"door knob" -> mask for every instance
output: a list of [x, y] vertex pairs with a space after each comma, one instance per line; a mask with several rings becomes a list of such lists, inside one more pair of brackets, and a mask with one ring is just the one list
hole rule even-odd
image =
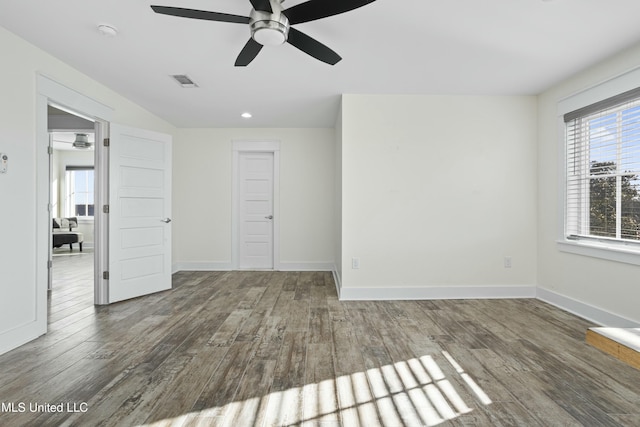
[[273, 215], [268, 215], [270, 216], [265, 216], [265, 219], [273, 219]]
[[168, 223], [170, 223], [172, 221], [171, 218], [165, 218], [160, 220], [163, 222]]

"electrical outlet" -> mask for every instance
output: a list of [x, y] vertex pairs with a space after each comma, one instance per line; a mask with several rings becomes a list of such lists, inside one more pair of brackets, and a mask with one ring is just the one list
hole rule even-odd
[[359, 269], [360, 267], [360, 259], [356, 257], [355, 257], [353, 258], [352, 259], [352, 269]]
[[505, 258], [504, 256], [504, 268], [511, 268], [512, 266], [512, 258], [510, 256], [506, 256]]

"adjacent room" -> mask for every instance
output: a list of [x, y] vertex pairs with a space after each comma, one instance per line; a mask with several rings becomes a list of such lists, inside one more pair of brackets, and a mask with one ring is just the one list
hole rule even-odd
[[71, 2], [63, 8], [54, 2], [0, 0], [0, 183], [2, 231], [0, 253], [0, 425], [263, 426], [640, 425], [640, 34], [638, 1], [531, 0], [519, 1], [230, 0], [175, 2]]

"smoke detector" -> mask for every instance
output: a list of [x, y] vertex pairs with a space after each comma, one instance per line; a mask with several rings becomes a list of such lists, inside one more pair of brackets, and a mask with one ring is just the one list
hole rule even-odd
[[100, 24], [97, 28], [100, 33], [104, 36], [109, 37], [115, 37], [117, 34], [117, 30], [114, 26], [104, 24]]

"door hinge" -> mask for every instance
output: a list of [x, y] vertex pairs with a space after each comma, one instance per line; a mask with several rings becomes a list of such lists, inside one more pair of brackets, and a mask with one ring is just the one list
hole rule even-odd
[[51, 155], [52, 155], [54, 151], [52, 146], [48, 146], [47, 149], [48, 154]]
[[105, 280], [109, 280], [109, 271], [104, 271], [103, 274], [103, 279]]
[[108, 214], [109, 212], [109, 205], [107, 204], [108, 205], [103, 205], [103, 213]]
[[53, 266], [53, 261], [51, 260], [50, 259], [47, 263], [48, 270], [49, 268], [50, 270]]
[[104, 138], [103, 141], [103, 146], [105, 147], [109, 147], [110, 145], [110, 138]]

